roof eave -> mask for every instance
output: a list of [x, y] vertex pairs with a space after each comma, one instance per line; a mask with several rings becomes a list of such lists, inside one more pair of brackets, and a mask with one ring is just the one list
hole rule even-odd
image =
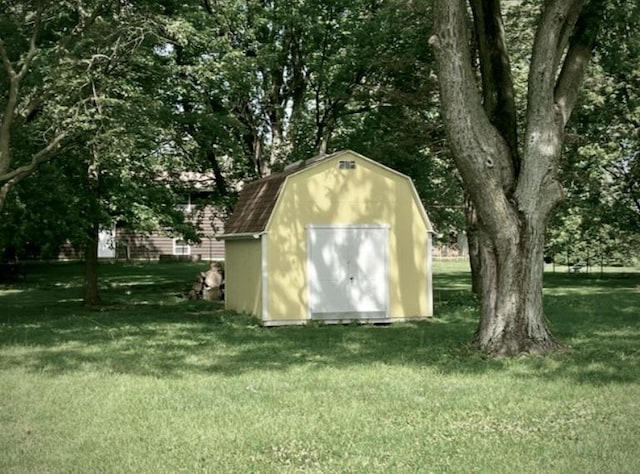
[[249, 239], [254, 238], [252, 239], [257, 239], [267, 233], [264, 231], [259, 231], [255, 232], [231, 233], [222, 234], [215, 236], [216, 240], [230, 240]]

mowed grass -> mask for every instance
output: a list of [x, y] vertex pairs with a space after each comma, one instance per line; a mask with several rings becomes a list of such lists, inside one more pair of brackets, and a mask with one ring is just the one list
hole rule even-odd
[[436, 317], [432, 321], [379, 327], [350, 325], [261, 329], [253, 318], [224, 311], [220, 304], [180, 299], [201, 264], [105, 264], [100, 268], [105, 306], [92, 310], [81, 305], [82, 267], [76, 264], [33, 265], [23, 283], [0, 286], [0, 473], [178, 472], [244, 473], [335, 472], [480, 472], [503, 473], [640, 472], [640, 272], [595, 275], [547, 273], [545, 306], [554, 332], [571, 349], [547, 358], [486, 359], [468, 348], [478, 318], [477, 307], [470, 293], [468, 268], [465, 262], [435, 263], [434, 294]]

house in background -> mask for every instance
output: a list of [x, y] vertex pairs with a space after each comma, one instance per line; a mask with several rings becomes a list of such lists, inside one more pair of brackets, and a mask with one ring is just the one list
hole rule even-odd
[[[224, 261], [224, 243], [215, 238], [223, 232], [222, 216], [214, 206], [200, 203], [206, 202], [213, 189], [212, 177], [195, 173], [185, 173], [182, 178], [183, 188], [190, 190], [185, 193], [185, 202], [181, 205], [189, 221], [199, 226], [201, 242], [197, 244], [191, 244], [180, 238], [171, 235], [171, 229], [159, 229], [154, 232], [148, 233], [129, 230], [124, 225], [117, 225], [112, 229], [104, 229], [99, 234], [98, 257], [102, 259], [143, 260], [189, 260]], [[58, 258], [63, 261], [82, 258], [82, 251], [66, 243], [60, 250]]]
[[246, 185], [221, 237], [225, 243], [225, 303], [227, 308], [256, 315], [264, 326], [302, 324], [312, 320], [331, 322], [357, 321], [368, 322], [391, 322], [432, 316], [431, 224], [410, 178], [352, 151], [343, 151], [289, 165], [284, 171]]
[[201, 232], [201, 242], [197, 244], [190, 244], [181, 238], [171, 236], [169, 232], [158, 231], [148, 234], [130, 231], [123, 227], [116, 227], [111, 233], [104, 232], [104, 242], [100, 241], [99, 248], [105, 247], [102, 258], [114, 258], [130, 260], [191, 260], [224, 261], [224, 244], [215, 238], [223, 232], [223, 224], [219, 217], [214, 215], [214, 210], [212, 206], [206, 206], [201, 210], [203, 214], [199, 217]]

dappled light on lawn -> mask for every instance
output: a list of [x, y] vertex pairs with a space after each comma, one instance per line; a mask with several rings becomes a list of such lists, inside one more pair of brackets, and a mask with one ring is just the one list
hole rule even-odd
[[[488, 358], [469, 347], [479, 317], [477, 303], [469, 291], [469, 277], [456, 264], [438, 264], [434, 277], [435, 319], [385, 326], [312, 324], [302, 327], [261, 328], [256, 318], [223, 310], [221, 302], [191, 301], [175, 295], [191, 282], [197, 264], [131, 267], [107, 266], [104, 271], [121, 285], [105, 288], [105, 306], [88, 309], [76, 301], [77, 287], [64, 285], [73, 275], [71, 267], [58, 277], [54, 268], [40, 267], [29, 282], [0, 287], [0, 412], [2, 422], [0, 467], [10, 472], [50, 470], [70, 472], [103, 465], [111, 471], [176, 472], [185, 460], [204, 460], [200, 471], [226, 472], [308, 470], [315, 472], [369, 472], [362, 464], [378, 466], [376, 472], [420, 471], [426, 455], [435, 471], [462, 471], [473, 462], [482, 471], [563, 472], [613, 469], [617, 472], [634, 472], [640, 465], [636, 455], [640, 433], [636, 418], [640, 373], [640, 327], [636, 276], [599, 281], [547, 275], [550, 288], [544, 306], [555, 332], [571, 349], [548, 357]], [[158, 285], [138, 284], [141, 279], [156, 280]], [[21, 454], [31, 445], [29, 461]]]

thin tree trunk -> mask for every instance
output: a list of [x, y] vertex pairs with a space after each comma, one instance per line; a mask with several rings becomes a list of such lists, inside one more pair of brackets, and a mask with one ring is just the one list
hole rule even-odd
[[0, 213], [4, 208], [8, 193], [13, 189], [13, 183], [10, 181], [1, 186], [0, 189]]
[[215, 181], [215, 185], [217, 192], [220, 197], [226, 197], [229, 193], [225, 177], [224, 176], [217, 157], [213, 149], [213, 144], [208, 144], [208, 147], [205, 152], [206, 158], [212, 169], [214, 174]]
[[90, 306], [101, 305], [101, 299], [99, 295], [98, 276], [98, 255], [99, 233], [99, 227], [97, 223], [94, 223], [89, 226], [87, 234], [87, 244], [85, 248], [85, 273], [84, 296], [84, 304]]
[[[269, 157], [269, 167], [272, 168], [277, 163], [283, 163], [286, 159], [286, 157], [290, 151], [288, 144], [286, 141], [283, 129], [282, 121], [271, 123], [271, 143]], [[274, 116], [274, 120], [280, 116]]]
[[320, 140], [317, 146], [317, 153], [320, 155], [327, 155], [329, 136], [328, 138], [328, 134], [323, 134], [320, 138]]
[[89, 210], [89, 217], [90, 221], [87, 227], [85, 254], [85, 271], [84, 294], [84, 302], [86, 305], [93, 306], [101, 304], [101, 300], [99, 295], [98, 278], [98, 273], [97, 269], [98, 265], [99, 229], [99, 210], [100, 205], [99, 198], [100, 194], [99, 183], [99, 157], [96, 143], [91, 145], [91, 160], [87, 169]]

